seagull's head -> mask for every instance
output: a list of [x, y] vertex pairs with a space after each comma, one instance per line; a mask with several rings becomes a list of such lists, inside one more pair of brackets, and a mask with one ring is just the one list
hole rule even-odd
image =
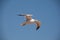
[[31, 14], [27, 14], [26, 16], [33, 16]]

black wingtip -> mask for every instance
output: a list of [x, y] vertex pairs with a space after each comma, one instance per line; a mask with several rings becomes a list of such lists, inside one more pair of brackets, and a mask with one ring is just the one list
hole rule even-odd
[[17, 16], [24, 16], [26, 15], [20, 14]]
[[37, 30], [41, 27], [39, 26], [35, 29]]

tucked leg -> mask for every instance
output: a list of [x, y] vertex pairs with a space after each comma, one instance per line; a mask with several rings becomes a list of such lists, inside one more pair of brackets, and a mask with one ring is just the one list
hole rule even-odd
[[27, 25], [26, 24], [26, 22], [24, 22], [20, 25], [23, 26]]
[[24, 22], [20, 25], [22, 26], [25, 26], [27, 24], [32, 24], [28, 21]]

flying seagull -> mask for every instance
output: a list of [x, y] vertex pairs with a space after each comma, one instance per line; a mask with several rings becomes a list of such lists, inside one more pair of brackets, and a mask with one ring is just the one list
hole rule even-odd
[[40, 21], [39, 21], [35, 19], [33, 19], [31, 14], [20, 14], [17, 16], [24, 16], [26, 19], [27, 20], [20, 25], [23, 26], [24, 26], [28, 24], [36, 24], [36, 29], [37, 31], [40, 27], [40, 23], [41, 25]]

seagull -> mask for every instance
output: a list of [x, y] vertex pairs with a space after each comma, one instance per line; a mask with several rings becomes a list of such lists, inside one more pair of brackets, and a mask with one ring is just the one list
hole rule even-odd
[[35, 24], [36, 26], [36, 30], [38, 30], [39, 29], [41, 24], [39, 20], [33, 19], [31, 14], [20, 14], [17, 16], [24, 16], [26, 19], [26, 21], [19, 25], [24, 26], [28, 24]]

